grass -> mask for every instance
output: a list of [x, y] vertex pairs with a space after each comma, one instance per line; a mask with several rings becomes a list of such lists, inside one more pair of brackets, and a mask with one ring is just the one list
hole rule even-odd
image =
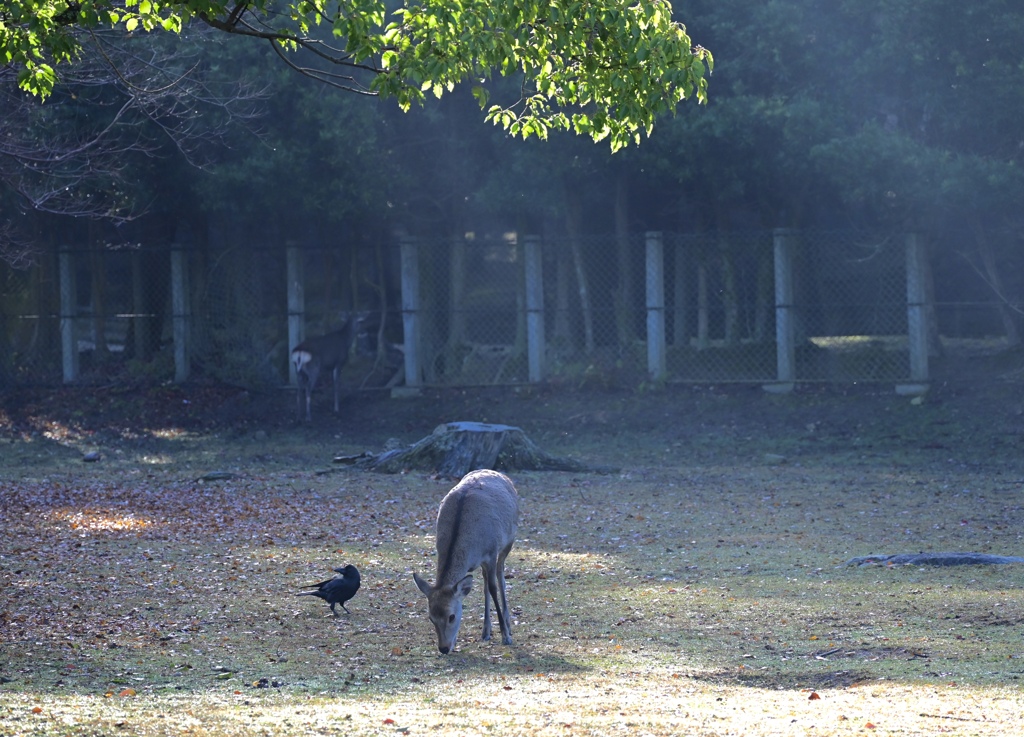
[[[524, 503], [518, 541], [507, 562], [515, 646], [481, 641], [480, 583], [469, 597], [456, 653], [440, 656], [412, 570], [433, 578], [433, 516], [450, 483], [419, 472], [390, 476], [353, 472], [315, 474], [333, 450], [359, 450], [361, 444], [330, 437], [315, 446], [312, 429], [273, 429], [269, 436], [161, 428], [104, 438], [51, 425], [40, 434], [10, 432], [0, 451], [0, 649], [0, 735], [393, 735], [397, 734], [514, 735], [1000, 735], [1024, 733], [1024, 643], [1024, 566], [848, 567], [852, 556], [925, 550], [1022, 554], [1022, 462], [1018, 439], [1005, 431], [1017, 418], [1015, 400], [1002, 397], [975, 418], [976, 402], [949, 397], [917, 407], [891, 397], [688, 397], [666, 392], [583, 404], [584, 415], [551, 398], [517, 399], [509, 420], [528, 428], [532, 418], [550, 451], [622, 466], [620, 474], [514, 473]], [[321, 601], [293, 593], [349, 561], [361, 569], [364, 587], [337, 619]], [[105, 456], [99, 463], [81, 464], [78, 451], [100, 447]], [[231, 470], [233, 479], [197, 481], [210, 470]], [[662, 412], [680, 418], [673, 426], [650, 420]]]

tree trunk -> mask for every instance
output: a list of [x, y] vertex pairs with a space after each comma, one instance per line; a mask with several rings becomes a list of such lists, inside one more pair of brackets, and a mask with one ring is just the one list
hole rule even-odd
[[102, 247], [91, 241], [89, 245], [90, 281], [92, 316], [94, 339], [94, 348], [93, 357], [94, 365], [100, 365], [105, 363], [109, 360], [110, 354], [106, 339], [105, 274], [105, 259]]
[[688, 305], [689, 293], [687, 288], [688, 272], [690, 264], [689, 254], [685, 246], [678, 244], [675, 248], [673, 294], [674, 309], [673, 314], [673, 346], [689, 346], [688, 319]]
[[614, 209], [615, 223], [616, 257], [618, 272], [618, 279], [614, 294], [614, 303], [618, 343], [620, 347], [630, 346], [636, 338], [633, 310], [634, 306], [633, 297], [634, 291], [631, 244], [629, 229], [628, 204], [628, 181], [625, 173], [620, 172], [616, 179]]
[[586, 275], [580, 236], [581, 204], [578, 196], [571, 191], [569, 187], [565, 185], [566, 215], [566, 224], [568, 237], [576, 278], [584, 331], [584, 346], [585, 354], [589, 356], [593, 354], [595, 346], [593, 328], [593, 317], [589, 294], [588, 281]]
[[940, 357], [944, 355], [944, 349], [942, 344], [937, 311], [935, 306], [936, 302], [934, 274], [929, 255], [930, 250], [926, 244], [925, 255], [922, 265], [926, 304], [925, 314], [928, 346], [928, 356], [933, 357]]
[[758, 265], [757, 276], [754, 335], [755, 342], [763, 343], [774, 339], [774, 335], [770, 335], [771, 315], [774, 308], [774, 267], [771, 249], [763, 248], [758, 243], [756, 256]]
[[467, 283], [467, 246], [465, 236], [456, 232], [451, 235], [448, 242], [447, 257], [448, 272], [444, 280], [448, 283], [447, 303], [446, 328], [439, 362], [435, 369], [442, 374], [450, 378], [456, 376], [461, 369], [461, 358], [464, 348], [468, 342], [467, 329], [467, 315], [465, 311], [465, 298]]
[[982, 229], [978, 227], [975, 240], [977, 248], [988, 284], [995, 294], [1007, 342], [1011, 346], [1018, 346], [1022, 342], [1017, 322], [1019, 316], [1015, 315], [1005, 295], [1002, 280], [999, 273], [996, 256], [990, 241], [984, 234]]
[[709, 345], [709, 305], [707, 269], [702, 259], [697, 267], [697, 350], [705, 350]]
[[447, 342], [449, 353], [466, 341], [466, 317], [464, 301], [466, 289], [466, 258], [467, 248], [464, 236], [454, 235], [451, 239], [450, 253], [449, 294], [449, 320]]
[[719, 239], [722, 276], [722, 298], [724, 318], [724, 344], [733, 346], [739, 342], [739, 319], [740, 315], [739, 294], [734, 258], [731, 246], [726, 235], [721, 235]]
[[569, 255], [566, 248], [559, 247], [556, 254], [556, 280], [555, 311], [553, 331], [553, 340], [555, 344], [564, 349], [571, 347], [572, 343], [569, 315], [569, 300], [570, 280]]

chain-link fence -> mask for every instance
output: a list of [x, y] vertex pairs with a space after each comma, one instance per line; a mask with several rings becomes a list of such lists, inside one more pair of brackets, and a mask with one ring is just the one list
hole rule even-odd
[[0, 381], [6, 386], [59, 384], [66, 377], [99, 375], [111, 367], [130, 365], [142, 375], [160, 379], [169, 365], [159, 365], [165, 336], [163, 327], [168, 317], [166, 253], [124, 250], [64, 248], [57, 253], [45, 253], [29, 268], [18, 269], [0, 265], [3, 288], [0, 297]]
[[947, 281], [933, 279], [928, 269], [908, 273], [908, 236], [799, 231], [669, 234], [541, 239], [509, 234], [441, 239], [402, 238], [378, 243], [130, 249], [64, 249], [41, 258], [29, 270], [3, 267], [0, 378], [5, 386], [106, 381], [114, 374], [146, 382], [205, 377], [246, 387], [279, 387], [289, 382], [289, 351], [300, 339], [336, 330], [353, 311], [360, 312], [370, 340], [368, 356], [352, 361], [359, 385], [493, 385], [548, 380], [577, 385], [637, 386], [645, 382], [903, 381], [922, 378], [912, 361], [915, 336], [934, 348], [943, 326], [973, 338], [999, 333], [996, 304], [975, 298], [960, 304]]
[[869, 381], [900, 381], [910, 378], [908, 334], [907, 247], [906, 236], [901, 234], [863, 234], [844, 232], [811, 232], [793, 234], [797, 244], [794, 267], [798, 338], [797, 375], [801, 380], [824, 380], [840, 382]]
[[[775, 249], [777, 234], [769, 231], [707, 234], [665, 234], [658, 277], [662, 281], [667, 381], [770, 382], [778, 378], [776, 319], [777, 307]], [[792, 278], [797, 381], [900, 381], [908, 378], [906, 251], [903, 237], [861, 237], [846, 233], [792, 233]], [[427, 324], [422, 337], [425, 382], [457, 385], [518, 382], [528, 380], [527, 317], [524, 244], [511, 235], [505, 238], [420, 242], [421, 309]], [[643, 382], [649, 377], [648, 320], [651, 283], [643, 235], [623, 239], [587, 238], [544, 242], [542, 264], [546, 374], [583, 383]]]

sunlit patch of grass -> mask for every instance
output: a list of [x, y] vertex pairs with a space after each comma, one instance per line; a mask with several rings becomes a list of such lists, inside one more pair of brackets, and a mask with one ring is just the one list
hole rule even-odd
[[47, 420], [40, 424], [39, 431], [42, 437], [62, 444], [66, 444], [72, 442], [82, 439], [84, 435], [81, 429], [55, 420]]
[[60, 735], [74, 729], [149, 736], [183, 733], [238, 735], [263, 734], [328, 734], [393, 735], [397, 734], [524, 735], [531, 737], [572, 734], [593, 735], [794, 735], [900, 734], [921, 737], [945, 734], [997, 737], [1024, 732], [1024, 699], [1018, 689], [1004, 687], [910, 686], [887, 682], [866, 682], [843, 688], [802, 689], [740, 688], [696, 680], [658, 669], [635, 670], [630, 681], [605, 673], [592, 674], [585, 684], [574, 678], [548, 674], [428, 679], [397, 690], [349, 693], [284, 689], [257, 690], [242, 684], [212, 687], [185, 695], [154, 694], [141, 689], [133, 696], [72, 695], [43, 692], [0, 693], [0, 726], [9, 734]]
[[179, 440], [187, 438], [192, 434], [182, 428], [168, 427], [166, 428], [151, 428], [148, 431], [153, 437], [166, 440]]
[[47, 511], [45, 516], [48, 520], [58, 522], [75, 531], [84, 532], [138, 531], [154, 526], [153, 520], [130, 513], [114, 512], [110, 510], [94, 509], [56, 509]]
[[906, 336], [892, 335], [845, 335], [841, 336], [812, 336], [808, 338], [811, 343], [821, 348], [826, 348], [836, 350], [849, 350], [862, 349], [868, 346], [872, 346], [889, 350], [905, 349], [906, 341]]

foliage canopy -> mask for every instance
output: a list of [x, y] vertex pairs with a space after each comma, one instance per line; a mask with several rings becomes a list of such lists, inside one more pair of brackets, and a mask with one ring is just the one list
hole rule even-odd
[[[693, 46], [684, 26], [672, 19], [672, 6], [665, 0], [523, 0], [496, 3], [491, 0], [404, 0], [394, 9], [381, 0], [89, 0], [9, 0], [0, 11], [0, 62], [18, 68], [20, 87], [45, 99], [58, 83], [59, 65], [76, 63], [88, 32], [112, 28], [129, 33], [148, 31], [180, 32], [189, 22], [201, 22], [225, 32], [269, 40], [295, 69], [351, 91], [394, 97], [404, 110], [431, 94], [439, 97], [461, 83], [472, 83], [474, 95], [488, 119], [517, 136], [546, 138], [549, 130], [572, 130], [619, 148], [650, 133], [655, 117], [674, 110], [679, 101], [692, 97], [704, 102], [713, 56], [700, 46]], [[519, 98], [503, 104], [492, 104], [488, 84], [494, 74], [522, 79]], [[316, 62], [302, 67], [288, 51], [307, 50]]]

